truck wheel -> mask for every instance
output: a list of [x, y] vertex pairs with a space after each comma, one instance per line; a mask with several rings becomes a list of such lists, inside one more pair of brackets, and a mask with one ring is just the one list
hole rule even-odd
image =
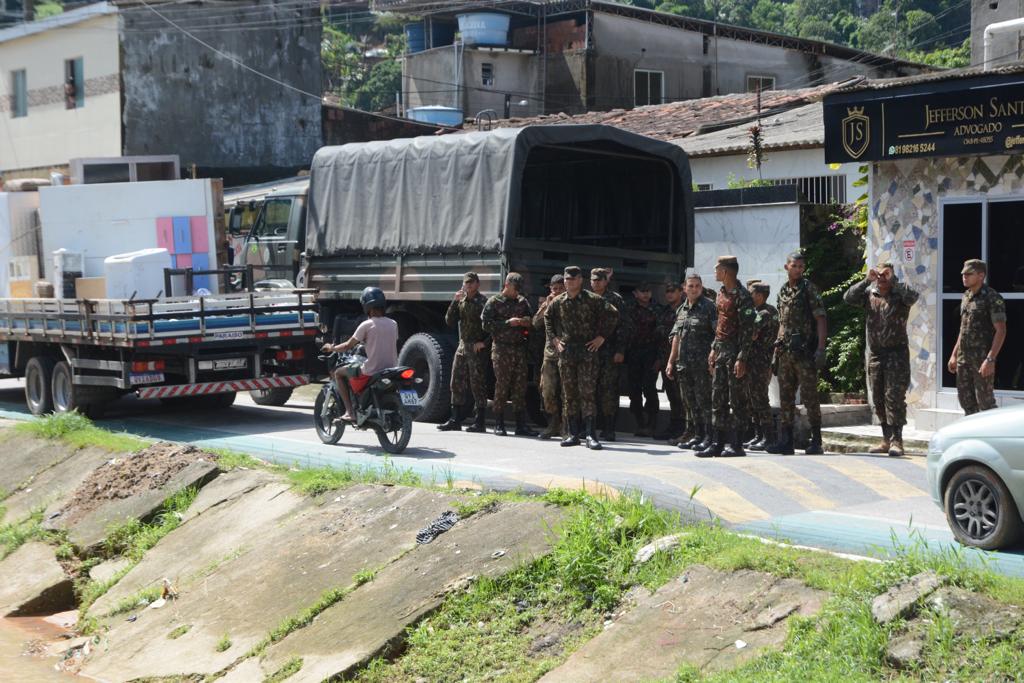
[[237, 392], [231, 392], [224, 392], [196, 397], [192, 399], [194, 406], [206, 409], [221, 409], [231, 407], [236, 400]]
[[265, 406], [284, 406], [293, 394], [293, 388], [289, 387], [274, 388], [253, 390], [249, 392], [252, 401], [258, 405]]
[[29, 360], [25, 369], [25, 395], [27, 407], [34, 416], [42, 415], [52, 410], [52, 393], [51, 386], [53, 371], [56, 362], [52, 357], [44, 356], [36, 356]]
[[51, 387], [53, 410], [57, 414], [77, 411], [81, 414], [91, 418], [98, 418], [103, 414], [106, 402], [110, 392], [102, 387], [90, 387], [73, 384], [73, 372], [71, 366], [65, 361], [61, 361], [55, 364], [52, 375]]
[[415, 386], [420, 398], [420, 411], [416, 417], [417, 421], [428, 422], [438, 422], [445, 419], [449, 411], [451, 398], [450, 389], [451, 366], [453, 358], [453, 352], [449, 343], [441, 336], [429, 333], [418, 333], [411, 336], [402, 347], [398, 360], [399, 365], [412, 367], [415, 371], [416, 377], [423, 381]]

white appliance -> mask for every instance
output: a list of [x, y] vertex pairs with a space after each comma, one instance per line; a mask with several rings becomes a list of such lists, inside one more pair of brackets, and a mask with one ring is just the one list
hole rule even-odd
[[172, 267], [170, 254], [166, 248], [150, 248], [132, 252], [110, 256], [104, 259], [104, 272], [106, 280], [106, 293], [108, 299], [154, 299], [164, 293], [164, 269]]

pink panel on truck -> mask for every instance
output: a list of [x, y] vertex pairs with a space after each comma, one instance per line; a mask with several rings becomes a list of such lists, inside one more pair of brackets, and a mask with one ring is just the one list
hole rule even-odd
[[206, 216], [194, 216], [190, 218], [190, 223], [192, 250], [194, 254], [209, 252], [208, 222]]

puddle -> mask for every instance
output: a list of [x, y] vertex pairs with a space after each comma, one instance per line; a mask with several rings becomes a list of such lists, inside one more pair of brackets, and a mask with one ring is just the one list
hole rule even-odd
[[[75, 612], [68, 612], [46, 617], [18, 617], [0, 618], [0, 681], [41, 683], [62, 682], [88, 680], [53, 669], [58, 658], [44, 656], [46, 647], [69, 632], [69, 627], [74, 625], [76, 616]], [[25, 654], [27, 649], [38, 654]]]

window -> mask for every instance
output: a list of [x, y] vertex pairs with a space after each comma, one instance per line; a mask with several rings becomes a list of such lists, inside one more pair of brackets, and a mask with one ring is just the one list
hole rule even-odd
[[942, 375], [942, 387], [955, 388], [955, 377], [945, 367], [958, 334], [960, 321], [959, 308], [963, 290], [960, 272], [965, 259], [980, 258], [987, 261], [989, 270], [986, 282], [1005, 299], [1007, 311], [1007, 340], [1000, 354], [996, 369], [995, 389], [1019, 391], [1024, 390], [1024, 345], [1011, 341], [1024, 336], [1024, 265], [1024, 240], [1020, 239], [1020, 217], [1024, 212], [1024, 200], [990, 200], [959, 202], [950, 201], [943, 204], [941, 216], [941, 301], [940, 356], [936, 360]]
[[12, 118], [24, 117], [27, 116], [28, 103], [27, 90], [27, 82], [26, 71], [23, 69], [11, 71], [12, 111]]
[[775, 76], [753, 75], [747, 75], [747, 92], [755, 92], [775, 89]]
[[494, 86], [494, 69], [492, 63], [482, 63], [481, 72], [482, 84], [485, 86]]
[[641, 106], [655, 104], [662, 104], [664, 100], [664, 72], [658, 71], [634, 70], [634, 106]]
[[702, 51], [705, 56], [709, 53], [710, 36], [706, 35], [702, 35]]
[[842, 174], [821, 176], [774, 179], [766, 179], [766, 183], [773, 185], [796, 185], [806, 201], [812, 204], [846, 203], [846, 175]]
[[74, 59], [65, 60], [65, 78], [64, 85], [65, 103], [66, 109], [72, 109], [84, 107], [85, 97], [84, 72], [83, 58], [76, 58]]

